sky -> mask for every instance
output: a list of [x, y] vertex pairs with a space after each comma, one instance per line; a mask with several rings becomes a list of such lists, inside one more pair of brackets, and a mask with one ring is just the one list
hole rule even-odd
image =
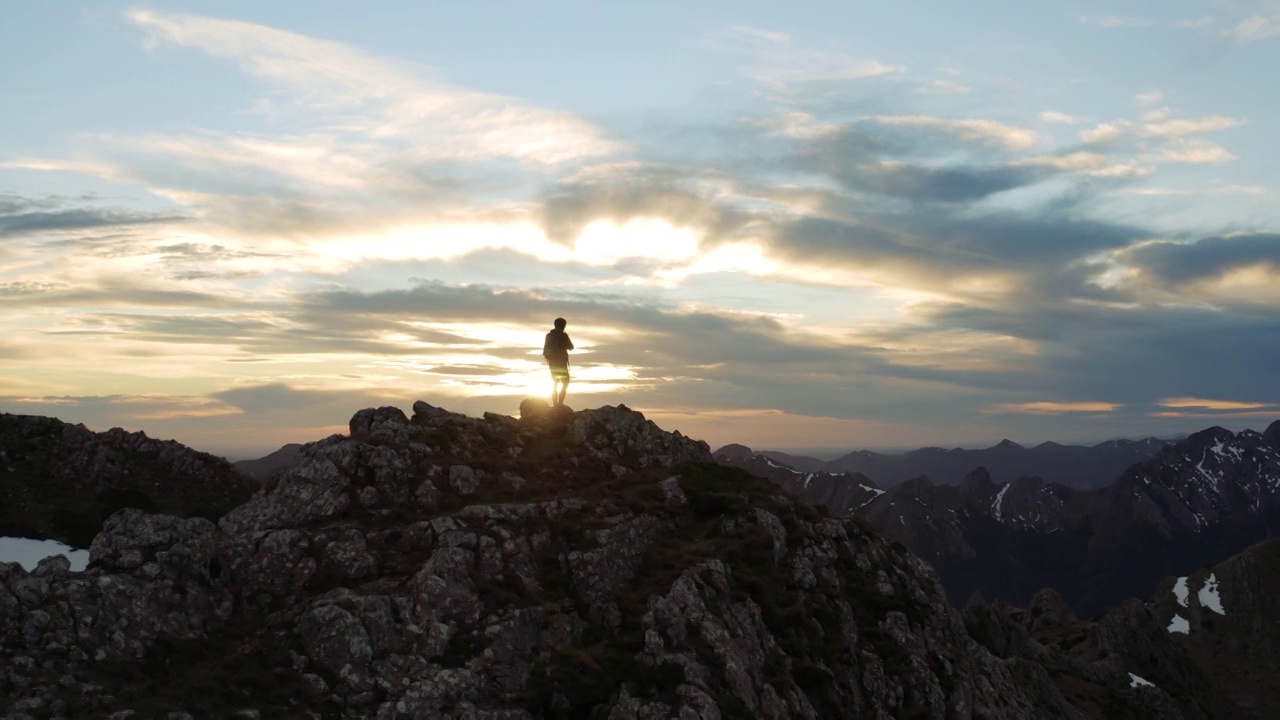
[[1262, 428], [1280, 416], [1280, 316], [1280, 0], [1174, 0], [1165, 3], [859, 2], [88, 2], [0, 3], [0, 412], [51, 415], [101, 431], [116, 425], [239, 459], [341, 431], [359, 408], [424, 401], [459, 412], [517, 414], [520, 400], [551, 392], [539, 345], [555, 317], [565, 317], [575, 346], [568, 404], [578, 409], [621, 403], [707, 443], [770, 448], [871, 448], [1104, 439], [1182, 433], [1214, 425]]
[[79, 572], [86, 568], [90, 553], [86, 550], [78, 550], [54, 540], [38, 540], [23, 538], [0, 536], [0, 563], [11, 562], [20, 564], [24, 569], [30, 572], [36, 568], [40, 560], [55, 555], [64, 555], [71, 563], [71, 570]]

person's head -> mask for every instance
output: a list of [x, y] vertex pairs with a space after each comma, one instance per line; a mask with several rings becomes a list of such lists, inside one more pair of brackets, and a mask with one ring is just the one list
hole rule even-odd
[[556, 318], [554, 321], [554, 325], [555, 329], [559, 330], [563, 330], [566, 326], [567, 322], [564, 318]]

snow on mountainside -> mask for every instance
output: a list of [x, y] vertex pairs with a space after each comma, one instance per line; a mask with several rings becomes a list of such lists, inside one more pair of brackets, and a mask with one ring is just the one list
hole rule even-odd
[[714, 455], [717, 461], [743, 469], [758, 477], [769, 479], [804, 497], [813, 504], [826, 507], [833, 512], [842, 512], [850, 508], [855, 510], [865, 506], [885, 492], [864, 476], [857, 474], [799, 470], [788, 466], [775, 459], [772, 454], [756, 454], [743, 445], [730, 445], [717, 450]]

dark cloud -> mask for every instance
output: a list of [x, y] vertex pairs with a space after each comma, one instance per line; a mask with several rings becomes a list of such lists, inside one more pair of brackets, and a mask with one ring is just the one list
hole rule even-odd
[[34, 199], [3, 192], [0, 196], [0, 237], [52, 231], [83, 230], [98, 228], [177, 222], [189, 219], [176, 215], [86, 205], [84, 197], [73, 198], [51, 197]]
[[1233, 270], [1249, 267], [1264, 266], [1275, 272], [1280, 270], [1280, 234], [1268, 233], [1255, 233], [1207, 237], [1191, 243], [1157, 242], [1146, 243], [1128, 250], [1121, 254], [1121, 260], [1165, 284], [1176, 286], [1221, 276]]
[[602, 220], [623, 224], [630, 220], [660, 218], [677, 227], [701, 228], [713, 240], [731, 236], [751, 219], [750, 214], [723, 202], [696, 188], [697, 181], [726, 181], [725, 177], [707, 169], [645, 166], [641, 167], [626, 166], [599, 170], [596, 176], [574, 178], [555, 187], [542, 201], [542, 221], [548, 237], [560, 243], [571, 244], [588, 224]]
[[1051, 174], [1042, 169], [1009, 167], [975, 167], [941, 168], [905, 165], [882, 165], [857, 168], [849, 167], [834, 169], [832, 173], [851, 188], [918, 202], [938, 202], [955, 203], [979, 200], [994, 194], [1033, 184]]

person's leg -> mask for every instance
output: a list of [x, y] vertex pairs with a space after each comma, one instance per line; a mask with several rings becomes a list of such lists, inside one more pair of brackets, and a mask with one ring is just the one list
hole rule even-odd
[[560, 387], [557, 405], [563, 405], [570, 380], [570, 379], [567, 373], [562, 377], [560, 379]]
[[552, 406], [558, 406], [562, 404], [567, 389], [568, 375], [568, 370], [564, 367], [558, 367], [552, 366], [551, 371], [553, 379]]

